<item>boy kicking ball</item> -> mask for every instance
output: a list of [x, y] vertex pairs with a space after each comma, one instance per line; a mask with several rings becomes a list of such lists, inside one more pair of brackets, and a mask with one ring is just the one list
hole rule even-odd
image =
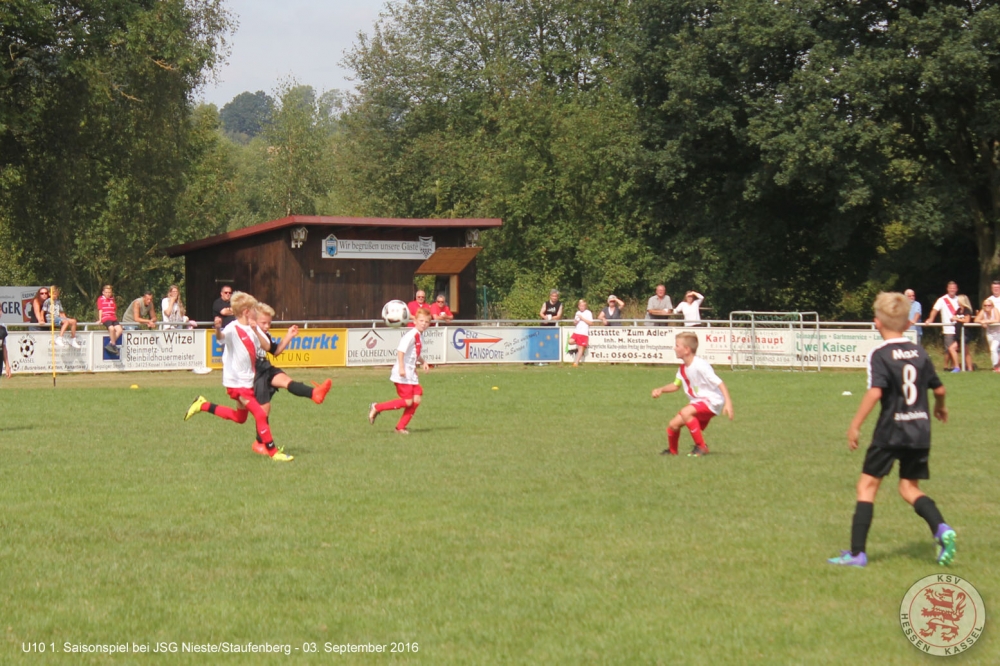
[[395, 385], [398, 399], [381, 403], [370, 403], [369, 420], [372, 425], [380, 412], [400, 409], [404, 410], [396, 426], [396, 433], [406, 435], [410, 434], [406, 427], [420, 404], [423, 392], [416, 371], [418, 363], [425, 371], [429, 367], [422, 357], [422, 334], [428, 327], [431, 321], [431, 312], [425, 308], [419, 308], [415, 314], [414, 325], [402, 338], [397, 348], [397, 362], [393, 366], [390, 379]]
[[875, 326], [885, 341], [870, 353], [868, 360], [868, 388], [846, 434], [850, 451], [857, 450], [860, 427], [877, 403], [881, 403], [881, 410], [857, 486], [857, 501], [852, 523], [850, 550], [828, 560], [831, 564], [863, 567], [867, 565], [866, 542], [873, 515], [873, 504], [882, 479], [889, 474], [895, 461], [899, 461], [899, 493], [927, 523], [939, 548], [937, 562], [946, 566], [954, 560], [956, 534], [945, 522], [934, 501], [919, 490], [919, 480], [929, 478], [930, 423], [927, 393], [930, 388], [935, 396], [934, 416], [945, 424], [948, 414], [945, 405], [945, 389], [924, 349], [905, 338], [902, 333], [909, 327], [909, 300], [901, 293], [880, 293], [874, 302]]
[[696, 356], [699, 342], [696, 333], [683, 332], [676, 335], [675, 354], [681, 361], [674, 383], [653, 389], [652, 397], [657, 399], [660, 395], [683, 389], [689, 401], [669, 423], [667, 428], [668, 448], [662, 451], [661, 455], [678, 455], [678, 445], [681, 426], [686, 426], [691, 433], [695, 444], [689, 456], [699, 457], [709, 452], [704, 440], [703, 431], [714, 416], [723, 413], [732, 421], [734, 415], [732, 402], [725, 384], [716, 374], [708, 362]]

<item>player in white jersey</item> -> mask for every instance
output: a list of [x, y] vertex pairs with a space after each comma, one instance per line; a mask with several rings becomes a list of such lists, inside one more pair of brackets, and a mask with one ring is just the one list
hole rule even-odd
[[255, 369], [259, 352], [270, 350], [270, 339], [257, 327], [253, 317], [257, 301], [249, 294], [238, 292], [232, 296], [231, 305], [235, 319], [222, 329], [219, 321], [215, 327], [215, 337], [223, 346], [223, 384], [231, 398], [237, 401], [239, 408], [235, 409], [211, 403], [202, 396], [198, 396], [186, 412], [185, 421], [201, 411], [209, 412], [219, 417], [242, 424], [246, 421], [248, 413], [254, 416], [258, 438], [264, 443], [264, 450], [255, 452], [264, 453], [277, 462], [292, 461], [293, 457], [286, 454], [275, 446], [269, 426], [267, 415], [255, 397], [254, 390]]
[[709, 363], [695, 355], [698, 348], [698, 336], [692, 332], [677, 333], [675, 344], [675, 353], [682, 362], [673, 383], [652, 390], [652, 397], [657, 398], [663, 394], [683, 390], [689, 401], [670, 422], [667, 428], [668, 448], [661, 453], [665, 455], [678, 455], [678, 450], [680, 427], [687, 426], [695, 443], [690, 456], [699, 456], [709, 453], [702, 432], [714, 416], [723, 413], [732, 421], [734, 415], [731, 398], [723, 381], [718, 377]]
[[425, 370], [429, 367], [422, 357], [422, 334], [430, 324], [432, 316], [428, 309], [420, 307], [412, 320], [414, 325], [402, 338], [397, 348], [397, 362], [393, 364], [390, 379], [395, 385], [398, 399], [381, 403], [370, 403], [369, 420], [372, 425], [380, 412], [400, 409], [404, 410], [396, 426], [396, 432], [400, 434], [410, 434], [406, 427], [420, 404], [423, 393], [416, 370], [418, 364]]

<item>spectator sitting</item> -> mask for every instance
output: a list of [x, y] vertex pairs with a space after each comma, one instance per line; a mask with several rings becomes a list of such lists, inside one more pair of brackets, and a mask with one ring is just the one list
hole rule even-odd
[[[30, 308], [27, 313], [29, 323], [38, 324], [44, 323], [45, 319], [42, 308], [43, 304], [49, 297], [49, 287], [40, 287], [36, 293], [31, 302]], [[31, 326], [28, 330], [37, 331], [45, 330], [43, 326]]]
[[684, 317], [684, 326], [690, 327], [702, 325], [700, 310], [700, 306], [705, 297], [696, 291], [688, 291], [683, 301], [677, 305], [676, 312], [680, 312]]
[[995, 372], [1000, 372], [1000, 309], [997, 308], [993, 299], [987, 298], [983, 303], [982, 308], [976, 317], [975, 322], [983, 325], [986, 331], [986, 338], [988, 342], [993, 370]]
[[557, 321], [563, 318], [563, 305], [559, 299], [559, 291], [555, 289], [551, 289], [549, 299], [542, 304], [539, 314], [540, 318], [546, 322], [542, 325], [551, 326], [555, 326]]
[[180, 298], [178, 285], [170, 285], [167, 296], [162, 299], [161, 306], [162, 318], [164, 322], [171, 324], [170, 326], [164, 326], [164, 328], [178, 328], [182, 325], [186, 325], [190, 328], [194, 328], [198, 322], [191, 321], [186, 315], [186, 310]]
[[618, 325], [622, 318], [622, 308], [625, 303], [612, 294], [608, 297], [607, 304], [599, 313], [598, 318], [604, 325]]
[[151, 329], [157, 328], [157, 318], [153, 301], [152, 292], [147, 290], [143, 295], [132, 302], [125, 309], [122, 320], [123, 329], [132, 330], [138, 329], [140, 325], [144, 325]]
[[647, 305], [647, 319], [654, 320], [665, 320], [674, 312], [672, 302], [670, 298], [666, 293], [666, 287], [662, 284], [656, 285], [655, 295], [649, 298]]
[[430, 310], [433, 321], [447, 323], [453, 320], [454, 316], [447, 303], [445, 294], [441, 293], [436, 296], [435, 302], [430, 306]]
[[233, 292], [232, 286], [228, 285], [223, 285], [220, 292], [220, 298], [216, 299], [213, 305], [213, 314], [214, 326], [217, 328], [224, 328], [235, 319], [230, 303]]
[[71, 329], [71, 335], [70, 346], [77, 349], [82, 348], [76, 338], [77, 326], [77, 320], [69, 317], [65, 317], [61, 302], [59, 298], [60, 292], [58, 287], [52, 286], [50, 290], [50, 297], [43, 302], [41, 312], [44, 319], [43, 323], [51, 323], [54, 317], [55, 326], [60, 327], [59, 335], [55, 340], [56, 346], [64, 347], [66, 344], [63, 337], [67, 328]]
[[109, 337], [109, 342], [104, 348], [109, 354], [116, 355], [120, 354], [120, 349], [117, 343], [122, 334], [123, 330], [121, 325], [117, 318], [116, 307], [112, 286], [109, 284], [103, 287], [102, 294], [97, 300], [98, 319], [100, 324], [108, 329]]

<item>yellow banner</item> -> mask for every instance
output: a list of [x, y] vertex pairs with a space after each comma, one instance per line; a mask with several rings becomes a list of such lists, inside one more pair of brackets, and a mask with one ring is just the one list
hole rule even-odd
[[[282, 368], [303, 367], [346, 367], [347, 329], [308, 328], [300, 330], [280, 356], [275, 357], [269, 353], [268, 358], [275, 365]], [[214, 333], [207, 335], [206, 358], [208, 367], [222, 368], [222, 345], [217, 342]], [[287, 333], [287, 329], [274, 328], [269, 332], [278, 344]]]

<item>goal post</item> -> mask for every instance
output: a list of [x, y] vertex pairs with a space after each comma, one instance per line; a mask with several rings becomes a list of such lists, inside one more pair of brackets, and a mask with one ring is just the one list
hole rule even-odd
[[808, 352], [819, 348], [821, 338], [819, 314], [815, 312], [734, 311], [730, 313], [730, 359], [731, 369], [735, 370], [742, 366], [754, 369], [761, 367], [781, 368], [795, 371], [822, 370], [822, 354]]

